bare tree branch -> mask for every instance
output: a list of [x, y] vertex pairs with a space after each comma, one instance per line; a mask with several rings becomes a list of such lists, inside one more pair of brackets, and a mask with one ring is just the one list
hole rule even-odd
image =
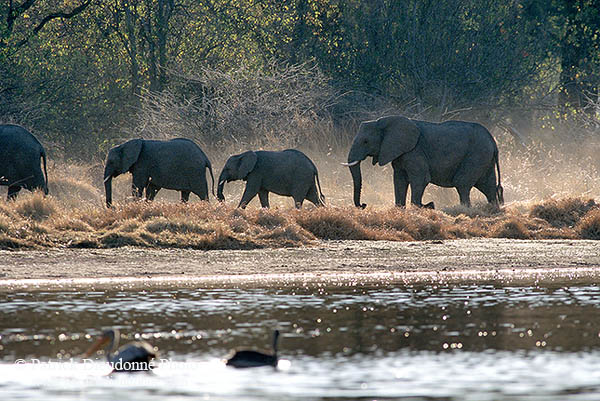
[[[93, 0], [85, 0], [83, 3], [69, 12], [55, 12], [50, 14], [43, 18], [41, 22], [36, 25], [28, 36], [22, 40], [17, 43], [16, 47], [19, 48], [25, 45], [31, 38], [39, 33], [43, 29], [46, 24], [55, 19], [69, 19], [76, 16], [81, 13], [91, 4]], [[22, 11], [18, 14], [14, 14], [14, 19], [21, 13], [27, 10], [36, 0], [29, 0], [18, 8]], [[10, 22], [14, 24], [14, 20]]]

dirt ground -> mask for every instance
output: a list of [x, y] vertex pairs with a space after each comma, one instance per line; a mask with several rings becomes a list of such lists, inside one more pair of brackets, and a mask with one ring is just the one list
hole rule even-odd
[[600, 277], [600, 242], [580, 240], [542, 240], [471, 239], [421, 242], [353, 241], [323, 241], [317, 246], [311, 247], [233, 251], [200, 251], [196, 250], [123, 248], [86, 250], [80, 249], [60, 249], [16, 251], [0, 251], [0, 292], [29, 288], [58, 288], [95, 285], [110, 286], [119, 283], [131, 286], [190, 285], [217, 283], [243, 284], [256, 283], [284, 284], [291, 281], [351, 282], [355, 280], [381, 282], [390, 281], [457, 281], [516, 280], [537, 282], [558, 278], [584, 278], [588, 281]]

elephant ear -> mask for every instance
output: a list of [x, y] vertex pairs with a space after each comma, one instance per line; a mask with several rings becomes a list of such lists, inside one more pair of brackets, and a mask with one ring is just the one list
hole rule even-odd
[[377, 127], [380, 131], [382, 136], [378, 161], [379, 165], [382, 166], [401, 156], [401, 155], [414, 149], [417, 144], [420, 134], [419, 130], [415, 124], [407, 118], [399, 116], [391, 116], [387, 117], [383, 117], [377, 120]]
[[142, 148], [143, 140], [141, 139], [134, 139], [120, 145], [121, 149], [121, 160], [120, 172], [123, 173], [127, 172], [138, 159]]
[[253, 170], [256, 164], [257, 160], [257, 154], [253, 151], [248, 151], [240, 155], [240, 163], [238, 171], [241, 179], [245, 179], [249, 173]]

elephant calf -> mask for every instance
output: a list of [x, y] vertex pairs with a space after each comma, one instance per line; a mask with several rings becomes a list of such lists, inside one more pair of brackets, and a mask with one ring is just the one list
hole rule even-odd
[[282, 151], [249, 151], [230, 157], [221, 171], [218, 182], [217, 198], [224, 201], [223, 190], [225, 182], [229, 182], [237, 180], [243, 180], [247, 182], [246, 187], [238, 207], [245, 208], [250, 201], [258, 194], [262, 207], [269, 207], [268, 193], [272, 192], [280, 195], [293, 197], [296, 208], [300, 208], [305, 198], [317, 206], [324, 206], [324, 197], [321, 190], [316, 166], [304, 153], [293, 149], [289, 149]]
[[[41, 189], [48, 195], [48, 182], [46, 166], [46, 153], [44, 148], [34, 135], [21, 126], [9, 124], [0, 125], [0, 185], [4, 185], [8, 186], [8, 199], [14, 199], [22, 187], [32, 191], [37, 188]], [[40, 165], [40, 157], [43, 162], [43, 173]]]
[[145, 188], [147, 200], [152, 200], [158, 191], [163, 188], [181, 191], [181, 200], [187, 202], [192, 191], [202, 200], [208, 200], [208, 191], [206, 175], [206, 169], [208, 168], [213, 182], [212, 186], [214, 195], [214, 179], [210, 161], [198, 145], [189, 139], [177, 138], [167, 141], [136, 139], [124, 143], [111, 149], [108, 154], [104, 172], [104, 179], [106, 194], [106, 204], [110, 207], [112, 203], [112, 178], [130, 171], [132, 175], [132, 196], [141, 197]]

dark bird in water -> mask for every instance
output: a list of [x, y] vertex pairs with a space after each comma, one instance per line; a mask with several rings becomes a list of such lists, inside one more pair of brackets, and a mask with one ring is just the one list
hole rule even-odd
[[273, 353], [265, 352], [267, 353], [251, 350], [239, 350], [234, 352], [233, 356], [227, 359], [226, 365], [238, 368], [243, 368], [267, 366], [271, 366], [276, 367], [278, 362], [277, 351], [277, 344], [280, 332], [275, 329], [273, 339]]
[[119, 372], [128, 372], [149, 371], [153, 368], [151, 361], [159, 355], [156, 350], [148, 343], [144, 341], [137, 341], [126, 344], [118, 348], [119, 339], [120, 335], [118, 329], [110, 329], [103, 332], [101, 336], [96, 341], [82, 356], [82, 358], [88, 358], [105, 345], [104, 351], [105, 351], [107, 360], [114, 370], [110, 373]]

